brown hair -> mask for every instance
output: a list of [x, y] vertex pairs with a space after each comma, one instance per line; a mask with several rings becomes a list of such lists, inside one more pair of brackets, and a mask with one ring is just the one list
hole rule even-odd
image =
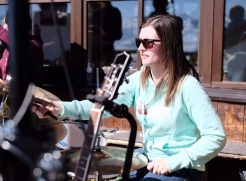
[[[140, 27], [140, 29], [148, 26], [152, 26], [155, 30], [161, 41], [161, 45], [162, 57], [161, 64], [163, 64], [165, 68], [165, 72], [163, 69], [163, 75], [159, 83], [156, 88], [155, 97], [162, 95], [167, 90], [165, 101], [166, 106], [170, 105], [178, 89], [179, 84], [183, 79], [186, 75], [190, 74], [194, 76], [198, 81], [199, 79], [198, 74], [192, 65], [188, 61], [185, 56], [183, 49], [182, 32], [182, 23], [179, 18], [171, 15], [156, 15], [158, 16], [153, 16], [146, 18]], [[149, 66], [146, 66], [144, 70], [141, 75], [141, 79], [143, 90], [146, 86], [146, 83], [151, 71]]]

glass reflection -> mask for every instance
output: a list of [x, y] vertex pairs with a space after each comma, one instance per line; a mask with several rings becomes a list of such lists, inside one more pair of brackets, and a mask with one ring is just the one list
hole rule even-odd
[[226, 0], [225, 3], [225, 10], [224, 33], [224, 67], [223, 65], [224, 71], [223, 80], [231, 81], [242, 82], [246, 81], [246, 70], [245, 72], [246, 64], [246, 41], [245, 43], [246, 37], [246, 18], [245, 14], [246, 2], [245, 0]]
[[70, 3], [54, 3], [54, 4], [56, 15], [57, 24], [58, 24], [61, 35], [62, 42], [60, 43], [56, 28], [54, 23], [53, 20], [52, 14], [51, 7], [50, 3], [42, 3], [38, 4], [30, 4], [30, 10], [32, 14], [33, 19], [34, 31], [40, 31], [41, 37], [43, 41], [44, 45], [43, 47], [44, 53], [44, 61], [46, 64], [61, 65], [62, 65], [61, 53], [61, 43], [63, 44], [64, 50], [67, 56], [70, 56], [70, 11]]
[[120, 40], [122, 36], [122, 20], [121, 13], [118, 8], [114, 7], [111, 2], [93, 2], [88, 4], [88, 37], [89, 41], [88, 46], [88, 51], [89, 49], [88, 55], [89, 63], [94, 62], [95, 66], [100, 67], [105, 65], [108, 66], [111, 64], [115, 54], [114, 43], [116, 40]]
[[[43, 41], [44, 60], [43, 73], [44, 86], [62, 86], [67, 85], [65, 73], [64, 74], [63, 62], [65, 61], [68, 68], [69, 74], [71, 71], [71, 55], [70, 32], [70, 23], [71, 3], [58, 2], [60, 3], [54, 3], [55, 15], [54, 15], [52, 14], [51, 3], [30, 4], [30, 11], [32, 15], [33, 23], [33, 29], [34, 33], [40, 34]], [[55, 16], [58, 29], [53, 20], [54, 16]]]
[[102, 83], [104, 76], [107, 72], [116, 55], [117, 54], [126, 51], [131, 54], [133, 60], [131, 66], [132, 68], [136, 68], [136, 57], [135, 38], [137, 34], [137, 0], [133, 1], [95, 1], [87, 3], [88, 17], [88, 25], [87, 34], [88, 42], [87, 46], [88, 52], [87, 69], [86, 67], [88, 85], [95, 87], [97, 82], [96, 77], [97, 77], [96, 73], [99, 72], [99, 82]]
[[172, 1], [174, 0], [145, 0], [144, 3], [144, 16], [146, 17], [155, 14], [168, 14], [175, 15], [180, 18], [180, 20], [183, 24], [183, 43], [184, 51], [186, 55], [188, 61], [198, 70], [198, 63], [197, 59], [198, 51], [198, 35], [199, 29], [198, 31], [199, 19], [199, 10], [200, 4], [199, 0], [191, 0], [187, 1], [179, 0]]
[[[8, 10], [8, 5], [0, 5], [0, 23], [3, 27], [3, 20], [5, 16], [7, 8]], [[6, 48], [6, 45], [3, 44], [1, 40], [0, 42], [0, 57], [2, 57], [4, 49]]]

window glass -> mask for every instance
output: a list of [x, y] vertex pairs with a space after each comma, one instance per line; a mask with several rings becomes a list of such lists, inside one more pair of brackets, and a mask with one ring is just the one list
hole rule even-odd
[[[39, 61], [36, 62], [34, 68], [38, 78], [35, 83], [38, 86], [62, 85], [66, 85], [66, 78], [62, 64], [64, 56], [67, 62], [68, 68], [71, 63], [70, 52], [70, 23], [71, 3], [58, 2], [60, 3], [54, 3], [56, 21], [53, 23], [53, 13], [51, 10], [51, 3], [29, 4], [29, 10], [32, 22], [32, 26], [31, 35], [41, 35], [39, 36], [31, 36], [32, 38], [31, 42], [35, 42], [35, 45], [42, 41], [43, 43], [43, 47], [44, 56], [39, 52], [36, 57]], [[3, 25], [3, 20], [5, 16], [8, 5], [0, 5], [0, 24]], [[2, 57], [3, 52], [6, 47], [6, 44], [3, 44], [0, 40], [0, 57]], [[55, 22], [57, 22], [57, 27]], [[44, 57], [44, 61], [42, 58]]]
[[44, 64], [58, 65], [62, 64], [61, 52], [63, 48], [63, 50], [67, 56], [70, 56], [70, 18], [71, 8], [70, 3], [54, 3], [55, 11], [57, 16], [56, 17], [58, 27], [59, 25], [60, 37], [59, 36], [55, 24], [53, 20], [51, 8], [51, 3], [41, 3], [39, 4], [30, 4], [30, 12], [32, 16], [33, 24], [33, 33], [40, 33], [41, 37], [43, 41], [44, 59]]
[[198, 0], [174, 0], [176, 1], [170, 0], [145, 0], [144, 3], [144, 16], [146, 17], [156, 13], [168, 14], [175, 15], [181, 18], [183, 22], [183, 43], [184, 51], [186, 55], [187, 59], [194, 67], [197, 71], [198, 63], [197, 59], [198, 51], [198, 44], [199, 28], [198, 30], [199, 22], [199, 13], [200, 1]]
[[224, 49], [223, 56], [224, 54], [223, 63], [223, 69], [224, 73], [223, 76], [223, 80], [239, 82], [245, 82], [246, 80], [246, 24], [246, 16], [245, 12], [246, 6], [246, 0], [225, 0], [225, 7], [224, 30]]
[[[52, 19], [52, 15], [50, 3], [42, 3], [38, 4], [30, 4], [29, 8], [32, 19], [33, 27], [32, 34], [36, 33], [40, 33], [42, 39], [44, 44], [44, 63], [57, 65], [61, 65], [61, 50], [55, 26]], [[57, 20], [61, 34], [61, 37], [65, 52], [68, 54], [70, 53], [70, 23], [71, 3], [55, 3], [55, 8], [57, 15]], [[3, 25], [3, 19], [8, 8], [8, 5], [0, 5], [0, 24]], [[2, 49], [1, 46], [3, 45], [0, 45], [0, 54]]]
[[[130, 1], [91, 1], [87, 3], [88, 17], [88, 24], [87, 35], [88, 41], [87, 47], [88, 51], [87, 70], [86, 68], [88, 85], [95, 86], [97, 81], [96, 80], [96, 72], [99, 73], [100, 82], [102, 82], [104, 76], [107, 72], [116, 55], [117, 54], [126, 51], [131, 54], [133, 60], [131, 64], [131, 68], [136, 68], [136, 57], [137, 59], [136, 53], [135, 38], [137, 37], [138, 27], [138, 2], [135, 0]], [[98, 67], [99, 71], [96, 71]]]

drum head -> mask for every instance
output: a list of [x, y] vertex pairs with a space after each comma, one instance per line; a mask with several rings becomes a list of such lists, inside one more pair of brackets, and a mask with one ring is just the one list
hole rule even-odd
[[64, 149], [68, 149], [76, 147], [82, 147], [82, 139], [81, 139], [84, 135], [83, 130], [88, 126], [85, 124], [75, 122], [65, 121], [63, 122], [55, 123], [48, 125], [48, 128], [52, 128], [55, 130], [56, 138], [56, 146], [59, 148]]

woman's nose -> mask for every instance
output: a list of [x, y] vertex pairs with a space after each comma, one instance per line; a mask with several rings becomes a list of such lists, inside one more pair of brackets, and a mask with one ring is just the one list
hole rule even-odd
[[142, 41], [138, 48], [139, 52], [141, 50], [145, 50], [144, 45], [143, 47]]

